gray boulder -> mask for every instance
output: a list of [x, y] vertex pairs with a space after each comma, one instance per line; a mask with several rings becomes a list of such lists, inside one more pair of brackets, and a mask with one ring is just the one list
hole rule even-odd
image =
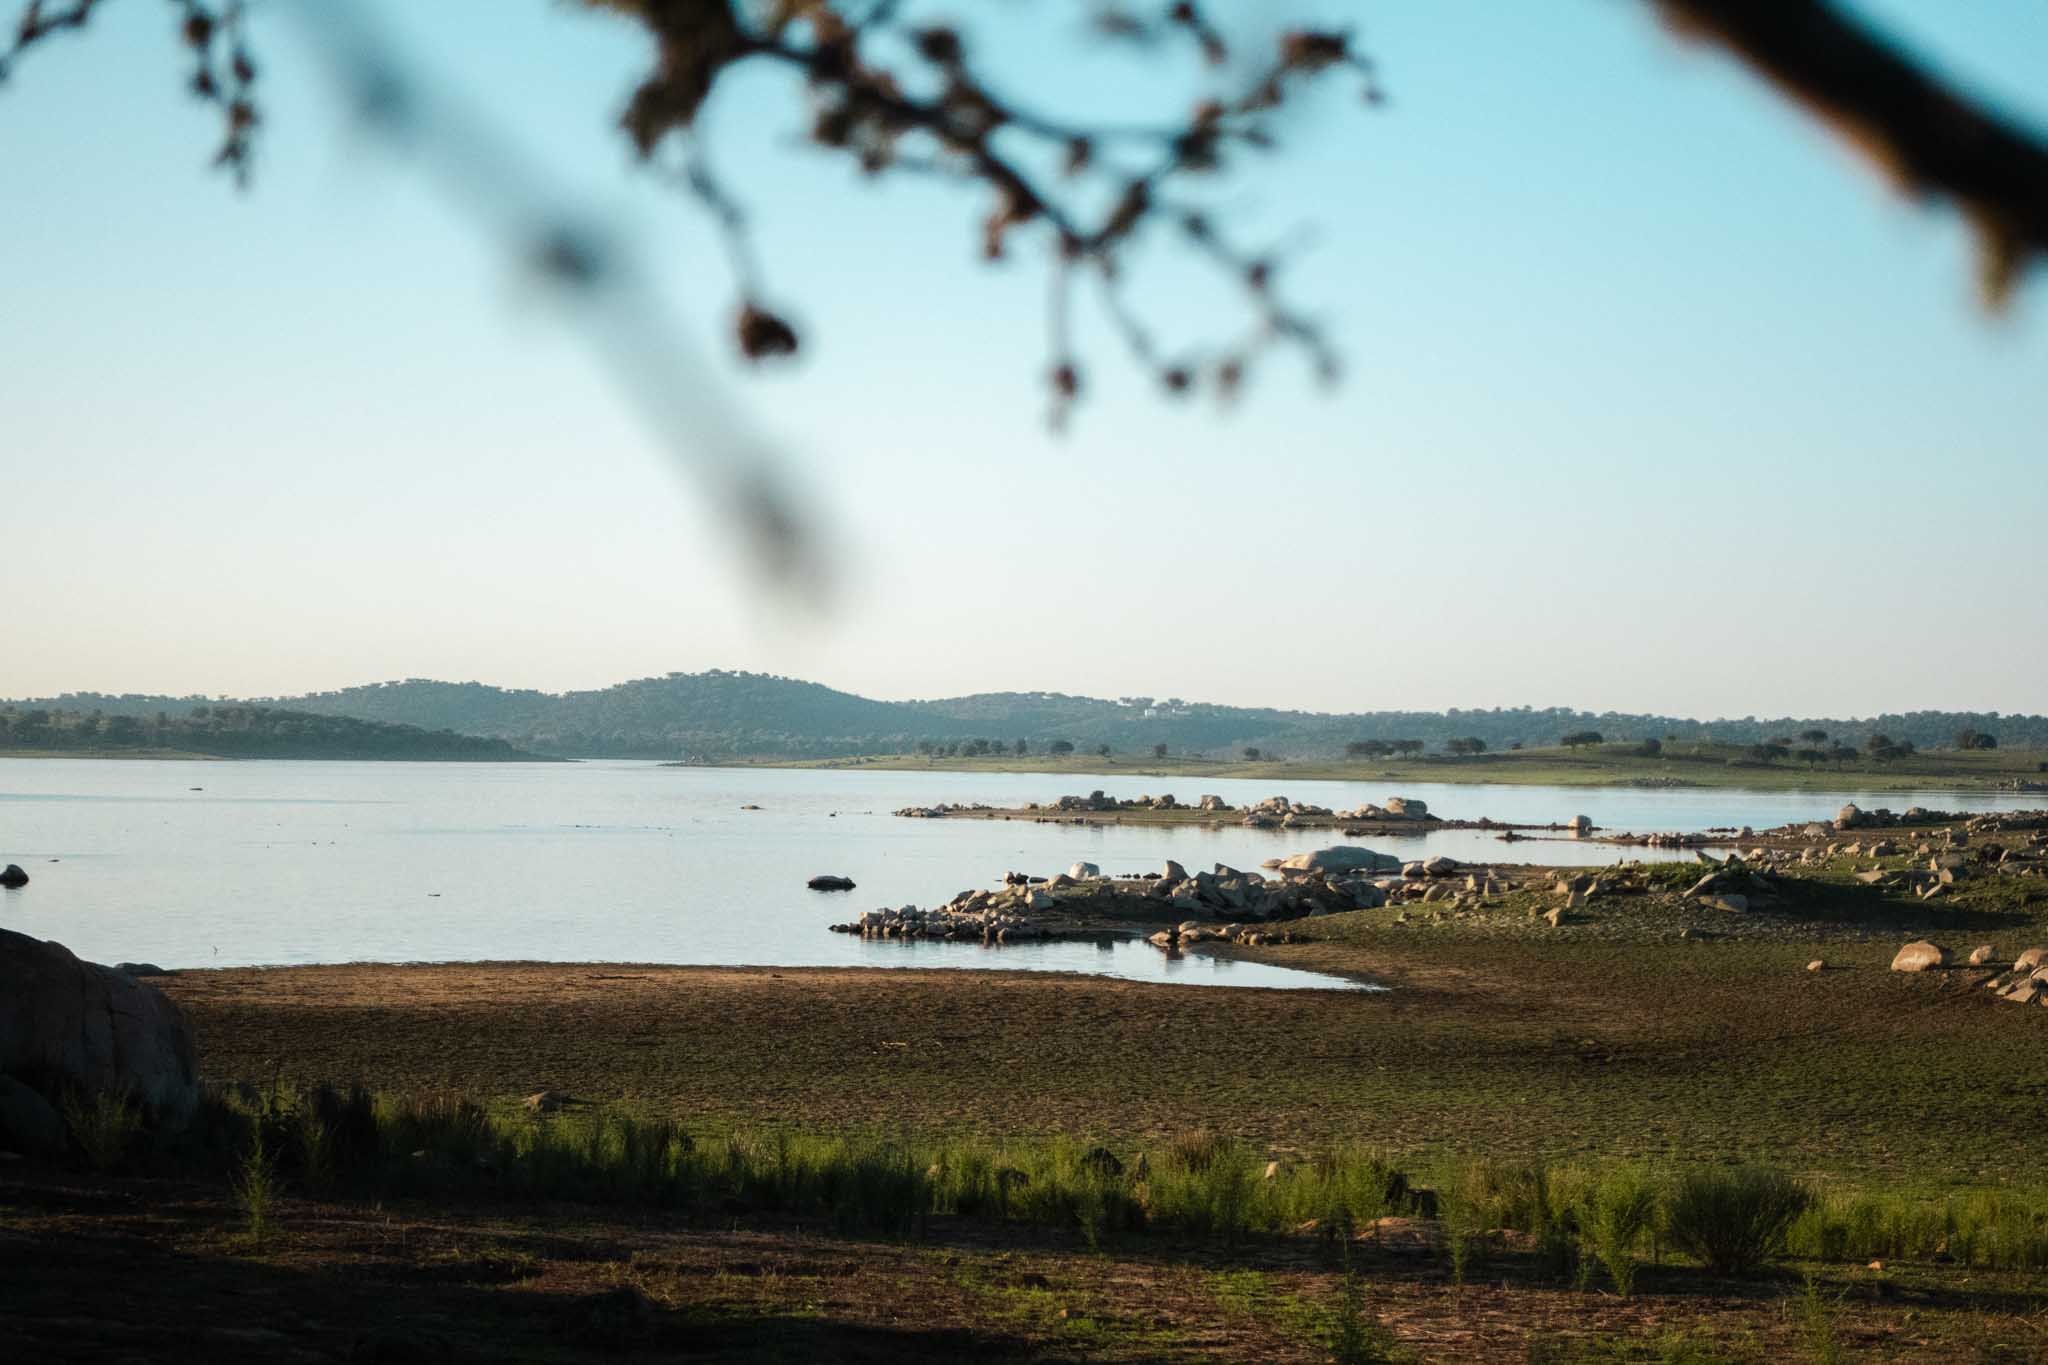
[[1067, 875], [1077, 881], [1097, 879], [1101, 878], [1101, 868], [1092, 862], [1078, 861], [1071, 865], [1067, 871]]
[[29, 880], [28, 874], [19, 865], [8, 863], [0, 872], [0, 888], [17, 889], [28, 884]]
[[180, 1009], [157, 988], [106, 966], [83, 962], [61, 945], [0, 929], [0, 1072], [56, 1089], [73, 1088], [89, 1093], [125, 1092], [162, 1115], [179, 1120], [190, 1114], [199, 1096], [191, 1031]]
[[1280, 863], [1280, 869], [1327, 873], [1395, 871], [1401, 867], [1400, 860], [1362, 847], [1352, 846], [1334, 846], [1291, 856]]

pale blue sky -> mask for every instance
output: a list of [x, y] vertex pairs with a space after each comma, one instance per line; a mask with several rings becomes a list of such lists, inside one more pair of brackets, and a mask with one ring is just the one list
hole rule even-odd
[[[876, 187], [795, 142], [802, 118], [779, 75], [721, 87], [710, 121], [714, 159], [754, 210], [771, 281], [812, 344], [788, 373], [747, 375], [722, 341], [734, 293], [714, 240], [689, 204], [636, 171], [612, 123], [644, 55], [630, 27], [537, 0], [383, 6], [416, 59], [530, 142], [568, 193], [639, 245], [729, 398], [794, 452], [836, 532], [842, 591], [829, 618], [787, 619], [766, 605], [672, 462], [502, 253], [419, 177], [349, 131], [291, 24], [260, 28], [268, 119], [254, 189], [242, 196], [203, 168], [215, 126], [179, 96], [181, 65], [160, 5], [109, 4], [87, 37], [38, 50], [0, 94], [1, 696], [78, 689], [278, 693], [410, 675], [572, 688], [673, 669], [764, 668], [891, 698], [1027, 687], [1337, 709], [1555, 704], [1695, 714], [1861, 713], [1918, 706], [2048, 711], [2048, 479], [2048, 286], [2033, 282], [2003, 323], [1974, 310], [1966, 236], [1951, 215], [1904, 204], [1751, 77], [1660, 32], [1637, 0], [1320, 4], [1359, 22], [1393, 99], [1377, 113], [1331, 97], [1282, 159], [1217, 196], [1240, 237], [1309, 240], [1285, 280], [1329, 322], [1350, 370], [1331, 396], [1280, 360], [1234, 414], [1162, 402], [1091, 327], [1092, 395], [1064, 439], [1042, 429], [1044, 272], [1030, 252], [999, 271], [975, 262], [976, 198], [934, 183]], [[1969, 85], [2048, 123], [2048, 7], [2031, 0], [1864, 0]], [[959, 0], [1015, 89], [1062, 108], [1182, 93], [1087, 56], [1072, 26], [1019, 27], [1015, 15], [1077, 15], [1071, 0], [1005, 7]], [[1136, 281], [1166, 335], [1221, 336], [1241, 321], [1202, 281], [1165, 268]]]

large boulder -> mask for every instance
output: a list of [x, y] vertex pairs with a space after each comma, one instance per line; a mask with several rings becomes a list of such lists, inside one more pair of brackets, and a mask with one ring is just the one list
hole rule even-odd
[[66, 1142], [66, 1125], [60, 1112], [43, 1096], [28, 1086], [4, 1076], [0, 1076], [0, 1149], [40, 1156], [58, 1156], [64, 1153]]
[[0, 870], [0, 888], [17, 889], [27, 885], [30, 880], [27, 873], [19, 865], [10, 863]]
[[1579, 814], [1564, 823], [1564, 829], [1574, 838], [1582, 838], [1590, 835], [1594, 827], [1592, 820], [1584, 814]]
[[1834, 822], [1836, 830], [1849, 830], [1865, 822], [1864, 812], [1852, 802], [1841, 807]]
[[1066, 875], [1077, 881], [1098, 879], [1102, 876], [1100, 867], [1095, 863], [1084, 861], [1077, 861], [1070, 866]]
[[1401, 865], [1399, 859], [1358, 846], [1334, 846], [1291, 856], [1280, 863], [1280, 869], [1326, 873], [1397, 871]]
[[1426, 817], [1428, 813], [1426, 803], [1419, 800], [1395, 796], [1388, 799], [1384, 807], [1385, 815], [1392, 818], [1421, 819]]
[[1891, 963], [1891, 970], [1905, 972], [1918, 972], [1948, 965], [1949, 959], [1948, 950], [1925, 940], [1910, 943], [1901, 948]]
[[102, 965], [83, 962], [61, 945], [0, 929], [0, 1072], [36, 1086], [52, 1099], [67, 1088], [90, 1093], [123, 1092], [168, 1118], [181, 1119], [190, 1114], [199, 1096], [191, 1030], [178, 1007], [156, 987]]
[[2035, 946], [2023, 950], [2016, 959], [2014, 965], [2014, 971], [2029, 971], [2039, 968], [2048, 963], [2048, 947]]

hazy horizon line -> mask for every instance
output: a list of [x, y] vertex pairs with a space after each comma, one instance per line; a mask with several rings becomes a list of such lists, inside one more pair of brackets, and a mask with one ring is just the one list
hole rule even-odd
[[411, 676], [285, 693], [243, 694], [133, 690], [75, 689], [42, 696], [0, 697], [0, 705], [49, 704], [71, 698], [156, 698], [185, 702], [283, 705], [292, 701], [359, 690], [416, 683], [452, 686], [480, 686], [503, 692], [527, 692], [554, 699], [583, 694], [594, 694], [638, 683], [728, 675], [815, 686], [870, 702], [905, 705], [934, 704], [994, 696], [1049, 696], [1123, 706], [1132, 697], [1151, 703], [1178, 702], [1183, 706], [1243, 710], [1264, 710], [1308, 716], [1437, 715], [1559, 711], [1588, 716], [1641, 717], [1680, 721], [1703, 726], [1740, 721], [1840, 721], [1858, 723], [1887, 716], [1936, 715], [1982, 715], [2011, 719], [2048, 718], [2048, 712], [1957, 706], [1886, 709], [1868, 713], [1806, 714], [1753, 712], [1746, 715], [1694, 716], [1651, 710], [1591, 709], [1556, 703], [1422, 708], [1395, 706], [1349, 710], [1323, 710], [1270, 703], [1217, 702], [1161, 695], [1112, 697], [1047, 688], [1013, 687], [928, 696], [885, 696], [856, 691], [796, 675], [741, 669], [707, 668], [646, 674], [593, 686], [554, 689], [463, 679]]

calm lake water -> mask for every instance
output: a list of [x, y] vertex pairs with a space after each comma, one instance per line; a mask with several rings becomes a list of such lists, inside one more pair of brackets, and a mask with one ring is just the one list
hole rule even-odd
[[[1065, 943], [1004, 948], [866, 941], [826, 929], [874, 906], [940, 903], [962, 889], [992, 885], [1010, 868], [1047, 876], [1083, 859], [1114, 873], [1154, 870], [1169, 857], [1198, 870], [1219, 861], [1250, 870], [1266, 859], [1342, 840], [1332, 831], [1275, 832], [899, 819], [889, 813], [906, 805], [981, 802], [1008, 807], [1099, 787], [1120, 797], [1170, 789], [1157, 777], [674, 768], [628, 761], [533, 765], [0, 759], [0, 862], [20, 862], [34, 880], [24, 890], [0, 893], [0, 926], [63, 942], [84, 958], [186, 967], [364, 961], [553, 960], [804, 966], [898, 966], [1061, 970], [1216, 985], [1335, 985], [1329, 978], [1194, 954], [1173, 961], [1146, 945]], [[1991, 809], [2041, 804], [2041, 796], [1608, 790], [1408, 784], [1396, 792], [1354, 783], [1211, 778], [1172, 784], [1182, 801], [1213, 792], [1238, 805], [1277, 793], [1341, 809], [1399, 794], [1423, 799], [1440, 816], [1549, 824], [1583, 812], [1601, 826], [1645, 832], [1772, 824], [1830, 816], [1842, 804]], [[1365, 841], [1397, 856], [1568, 863], [1660, 856], [1659, 851], [1542, 841], [1503, 844], [1485, 832]], [[855, 879], [854, 893], [810, 893], [803, 882], [828, 871]]]

